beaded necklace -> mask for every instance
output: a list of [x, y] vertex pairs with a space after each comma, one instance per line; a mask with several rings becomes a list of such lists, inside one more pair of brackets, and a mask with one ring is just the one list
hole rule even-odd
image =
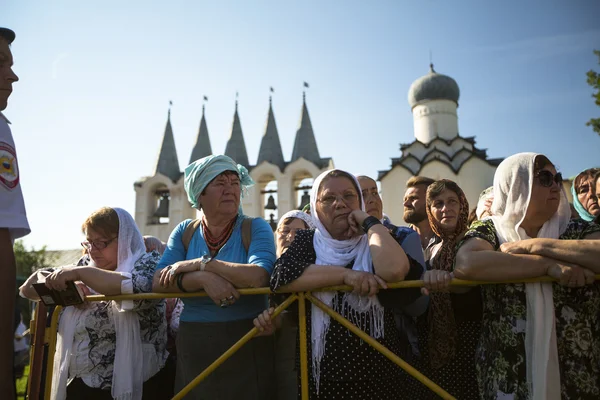
[[231, 220], [223, 231], [219, 236], [215, 237], [211, 234], [205, 222], [204, 217], [202, 220], [202, 224], [204, 239], [212, 255], [213, 254], [217, 253], [220, 249], [229, 239], [233, 231], [233, 228], [237, 219], [237, 216]]

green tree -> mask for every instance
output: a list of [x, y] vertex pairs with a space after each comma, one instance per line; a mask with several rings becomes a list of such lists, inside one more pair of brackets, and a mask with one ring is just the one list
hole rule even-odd
[[[587, 71], [587, 83], [596, 91], [592, 95], [593, 98], [595, 98], [595, 104], [600, 107], [600, 74], [593, 70]], [[593, 130], [600, 135], [600, 118], [592, 118], [585, 124], [588, 126], [592, 126]], [[600, 63], [600, 50], [594, 50], [594, 54], [599, 57], [599, 65]]]
[[17, 277], [28, 277], [36, 269], [50, 267], [54, 257], [46, 251], [46, 245], [37, 250], [33, 248], [27, 250], [22, 241], [15, 241], [13, 248], [15, 255], [17, 271]]

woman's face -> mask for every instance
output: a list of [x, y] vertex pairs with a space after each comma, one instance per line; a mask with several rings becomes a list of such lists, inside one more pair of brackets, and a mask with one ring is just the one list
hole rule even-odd
[[238, 211], [240, 203], [241, 187], [240, 179], [236, 173], [231, 171], [225, 171], [210, 182], [200, 196], [199, 202], [205, 215], [209, 216], [216, 215], [236, 215]]
[[92, 260], [96, 265], [100, 269], [113, 271], [116, 270], [118, 263], [118, 240], [116, 235], [108, 237], [88, 227], [86, 234], [86, 240], [90, 243], [91, 249], [87, 250]]
[[352, 210], [360, 209], [360, 199], [359, 194], [355, 185], [349, 178], [343, 177], [330, 177], [322, 182], [317, 196], [316, 209], [319, 219], [325, 228], [334, 239], [340, 240], [344, 240], [349, 229], [348, 216]]
[[444, 232], [452, 232], [456, 229], [458, 222], [458, 218], [460, 214], [461, 208], [460, 202], [457, 194], [453, 191], [445, 188], [438, 196], [434, 198], [431, 204], [431, 214]]
[[598, 198], [596, 193], [596, 189], [594, 186], [593, 177], [588, 176], [580, 179], [580, 180], [576, 188], [577, 197], [582, 206], [592, 215], [596, 216], [600, 215], [600, 207], [598, 203]]
[[[557, 211], [560, 203], [562, 181], [559, 183], [555, 181], [557, 172], [554, 166], [549, 164], [544, 167], [535, 174], [532, 187], [530, 201], [527, 210], [525, 219], [531, 220], [534, 219], [542, 223], [549, 220]], [[550, 187], [546, 185], [550, 182]]]
[[277, 236], [276, 240], [277, 248], [276, 253], [278, 258], [288, 248], [293, 241], [295, 237], [296, 231], [306, 229], [308, 228], [302, 219], [298, 218], [290, 218], [283, 222], [281, 226], [277, 230]]

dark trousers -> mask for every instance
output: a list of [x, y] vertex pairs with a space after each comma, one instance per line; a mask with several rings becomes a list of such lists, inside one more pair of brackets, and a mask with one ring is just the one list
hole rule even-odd
[[[169, 370], [165, 364], [165, 367], [143, 384], [143, 400], [166, 400], [173, 398], [173, 386], [172, 378], [169, 384]], [[90, 400], [113, 400], [110, 388], [105, 390], [97, 388], [93, 388], [86, 385], [83, 380], [79, 378], [75, 378], [67, 387], [67, 400], [77, 400], [81, 399]]]
[[[186, 399], [203, 400], [271, 400], [275, 389], [274, 378], [274, 345], [272, 336], [253, 338], [227, 360], [186, 396]], [[176, 392], [180, 391], [198, 375], [241, 338], [253, 327], [252, 320], [235, 321], [216, 323], [180, 322], [180, 327], [176, 341], [177, 354]]]

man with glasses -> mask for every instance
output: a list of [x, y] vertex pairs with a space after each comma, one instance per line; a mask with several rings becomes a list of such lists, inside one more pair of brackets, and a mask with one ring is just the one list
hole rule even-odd
[[25, 210], [24, 202], [19, 181], [19, 169], [15, 147], [8, 119], [1, 113], [7, 106], [8, 98], [12, 92], [12, 84], [19, 79], [12, 69], [13, 61], [10, 45], [15, 40], [15, 34], [12, 30], [0, 27], [0, 272], [2, 277], [0, 287], [0, 392], [4, 398], [11, 399], [15, 397], [15, 392], [13, 374], [13, 351], [15, 298], [16, 280], [16, 263], [13, 248], [13, 241], [26, 235], [30, 232]]

